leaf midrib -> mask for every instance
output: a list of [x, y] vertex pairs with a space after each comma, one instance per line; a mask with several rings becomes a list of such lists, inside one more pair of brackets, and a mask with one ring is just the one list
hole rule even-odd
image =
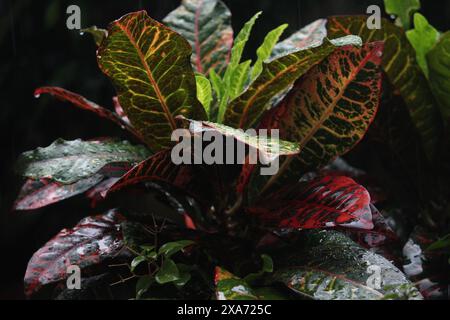
[[173, 131], [177, 128], [175, 121], [173, 117], [162, 93], [159, 87], [157, 82], [154, 78], [152, 73], [143, 53], [137, 43], [135, 38], [133, 36], [124, 25], [123, 25], [118, 21], [116, 21], [116, 25], [122, 30], [129, 40], [135, 49], [138, 54], [140, 60], [145, 69], [148, 78], [155, 91], [156, 94], [168, 121]]

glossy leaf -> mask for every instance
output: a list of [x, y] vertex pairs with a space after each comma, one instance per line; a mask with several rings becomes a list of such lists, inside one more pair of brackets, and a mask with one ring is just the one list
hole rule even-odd
[[[290, 247], [288, 251], [279, 252], [279, 263], [280, 269], [274, 277], [296, 293], [312, 299], [321, 300], [377, 300], [394, 296], [398, 298], [411, 299], [422, 299], [420, 294], [400, 271], [386, 259], [359, 246], [344, 235], [335, 231], [314, 231], [304, 233], [296, 249]], [[375, 272], [379, 272], [380, 282], [376, 282]], [[413, 288], [407, 290], [409, 286]]]
[[49, 146], [44, 148], [38, 148], [34, 150], [23, 153], [20, 157], [17, 163], [17, 169], [23, 176], [34, 179], [48, 178], [64, 184], [70, 184], [89, 177], [97, 172], [107, 165], [111, 164], [124, 162], [132, 164], [137, 163], [149, 155], [148, 150], [142, 146], [134, 146], [126, 141], [103, 140], [95, 141], [84, 141], [80, 140], [66, 141], [62, 139], [58, 139]]
[[349, 34], [355, 34], [360, 36], [364, 42], [381, 41], [385, 42], [382, 60], [382, 66], [389, 80], [400, 93], [404, 100], [408, 108], [411, 118], [417, 129], [421, 137], [422, 143], [429, 159], [432, 159], [436, 151], [438, 141], [441, 135], [442, 125], [438, 109], [435, 105], [433, 96], [425, 77], [417, 63], [414, 50], [405, 35], [404, 30], [383, 19], [381, 29], [368, 30], [366, 23], [367, 16], [341, 16], [343, 17], [329, 17], [327, 27], [329, 37], [337, 37]]
[[194, 244], [194, 242], [189, 240], [178, 240], [180, 241], [168, 242], [164, 244], [159, 248], [158, 253], [161, 255], [163, 255], [168, 258], [175, 254], [175, 253], [179, 252], [183, 250], [187, 247], [193, 244]]
[[295, 51], [302, 50], [312, 46], [322, 43], [323, 40], [327, 35], [326, 25], [327, 21], [326, 19], [319, 19], [309, 24], [293, 34], [291, 36], [275, 45], [273, 51], [272, 56], [278, 56], [287, 54]]
[[391, 15], [394, 15], [398, 17], [396, 23], [401, 26], [407, 31], [410, 27], [411, 17], [413, 13], [419, 10], [421, 6], [420, 4], [420, 0], [384, 0], [385, 8], [386, 12]]
[[168, 258], [165, 258], [159, 270], [158, 271], [155, 275], [155, 279], [157, 283], [161, 284], [165, 284], [167, 283], [176, 281], [180, 279], [180, 274], [177, 266], [174, 261]]
[[429, 74], [428, 65], [426, 59], [427, 54], [433, 47], [437, 42], [439, 38], [440, 34], [427, 20], [424, 16], [417, 12], [414, 16], [414, 29], [406, 31], [406, 35], [409, 41], [415, 50], [416, 54], [417, 62], [421, 68], [427, 78], [428, 78]]
[[203, 106], [208, 117], [209, 119], [210, 113], [210, 107], [212, 99], [212, 93], [211, 84], [207, 78], [202, 75], [196, 75], [196, 77], [197, 98]]
[[244, 280], [240, 279], [224, 269], [220, 267], [215, 267], [216, 300], [257, 300], [258, 298], [253, 291]]
[[127, 130], [141, 140], [139, 133], [130, 125], [130, 123], [123, 119], [123, 117], [118, 114], [98, 105], [95, 103], [88, 100], [80, 95], [58, 87], [41, 87], [36, 89], [34, 93], [37, 98], [42, 94], [50, 94], [55, 97], [62, 101], [70, 103], [79, 108], [92, 112], [117, 124], [122, 128]]
[[450, 117], [450, 66], [449, 62], [450, 56], [450, 31], [443, 34], [439, 41], [431, 51], [427, 54], [427, 60], [430, 74], [429, 78], [432, 88], [434, 94], [439, 103], [441, 112], [444, 117], [447, 124], [448, 125]]
[[231, 25], [231, 14], [229, 10], [223, 2], [219, 0], [183, 0], [180, 6], [169, 14], [163, 21], [167, 25], [172, 29], [181, 34], [184, 38], [188, 40], [193, 49], [193, 53], [191, 58], [192, 64], [197, 72], [207, 75], [214, 69], [218, 74], [222, 74], [229, 60], [229, 55], [233, 41], [233, 31]]
[[119, 231], [120, 222], [123, 218], [116, 211], [111, 211], [106, 214], [84, 218], [74, 228], [61, 230], [58, 234], [35, 253], [28, 264], [24, 280], [25, 284], [25, 292], [28, 297], [37, 291], [43, 286], [64, 280], [68, 276], [67, 267], [71, 265], [76, 265], [83, 269], [93, 266], [113, 257], [119, 252], [123, 245]]
[[97, 46], [100, 46], [104, 38], [106, 38], [108, 34], [107, 30], [99, 28], [98, 28], [95, 26], [90, 26], [92, 27], [82, 29], [80, 30], [80, 34], [88, 33], [91, 34]]
[[298, 154], [300, 151], [298, 144], [278, 139], [278, 137], [252, 135], [239, 129], [235, 129], [221, 124], [205, 121], [198, 121], [187, 119], [183, 120], [190, 123], [189, 128], [190, 132], [194, 135], [206, 132], [214, 131], [225, 137], [231, 137], [235, 139], [239, 142], [247, 145], [251, 148], [258, 151], [263, 163], [271, 162], [281, 155], [291, 155]]
[[366, 189], [347, 177], [321, 177], [308, 181], [304, 181], [292, 186], [286, 187], [249, 208], [246, 211], [260, 220], [265, 224], [275, 229], [310, 229], [341, 226], [364, 229], [373, 229], [372, 216], [370, 205], [370, 196]]
[[332, 40], [331, 42], [325, 39], [323, 45], [295, 52], [274, 60], [264, 65], [262, 73], [241, 96], [232, 101], [225, 115], [225, 124], [237, 128], [247, 129], [254, 126], [266, 109], [270, 101], [278, 94], [282, 92], [290, 86], [301, 76], [324, 59], [339, 46], [352, 45], [359, 45], [361, 40], [357, 37], [350, 36], [340, 39]]
[[17, 199], [13, 206], [14, 210], [34, 210], [69, 198], [80, 194], [87, 191], [101, 182], [104, 178], [104, 176], [100, 174], [95, 174], [87, 178], [82, 179], [70, 184], [64, 184], [48, 179], [40, 179], [36, 180], [32, 179], [28, 179], [21, 189]]
[[201, 119], [206, 117], [204, 110], [196, 97], [196, 86], [195, 77], [190, 64], [191, 47], [187, 41], [177, 33], [149, 17], [145, 11], [128, 14], [110, 24], [108, 34], [97, 52], [98, 63], [103, 72], [110, 77], [116, 89], [120, 104], [134, 127], [142, 136], [153, 151], [158, 151], [165, 147], [171, 145], [170, 137], [172, 132], [176, 127], [174, 116], [179, 115]]
[[261, 127], [271, 129], [276, 128], [280, 129], [280, 138], [299, 142], [301, 152], [298, 156], [282, 159], [280, 163], [280, 169], [273, 177], [254, 176], [254, 188], [264, 193], [275, 185], [281, 185], [287, 181], [292, 181], [308, 171], [317, 169], [325, 165], [335, 158], [347, 152], [357, 144], [363, 137], [374, 118], [378, 108], [381, 86], [381, 73], [379, 68], [383, 47], [381, 41], [365, 45], [361, 48], [350, 46], [344, 46], [335, 51], [321, 63], [312, 68], [296, 82], [290, 92], [279, 105], [268, 112], [261, 123]]
[[263, 43], [261, 45], [257, 50], [257, 60], [254, 65], [252, 69], [251, 76], [252, 81], [258, 77], [261, 73], [263, 68], [263, 64], [271, 55], [274, 47], [278, 41], [280, 37], [284, 31], [288, 26], [287, 24], [284, 24], [272, 30], [268, 33], [264, 39]]

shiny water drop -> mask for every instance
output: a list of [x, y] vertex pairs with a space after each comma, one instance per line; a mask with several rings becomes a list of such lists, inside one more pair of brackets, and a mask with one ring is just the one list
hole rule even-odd
[[34, 96], [35, 98], [39, 98], [40, 97], [40, 93], [35, 93]]
[[82, 36], [85, 34], [83, 33], [85, 32], [81, 31], [78, 33]]

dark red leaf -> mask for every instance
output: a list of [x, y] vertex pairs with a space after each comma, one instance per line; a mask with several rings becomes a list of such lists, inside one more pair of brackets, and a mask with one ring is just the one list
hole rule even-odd
[[115, 211], [111, 211], [106, 214], [84, 218], [74, 228], [61, 230], [58, 234], [35, 253], [29, 262], [24, 279], [25, 287], [25, 295], [30, 296], [37, 291], [43, 286], [49, 284], [58, 282], [67, 278], [67, 266], [76, 265], [81, 269], [101, 263], [107, 259], [112, 258], [119, 252], [123, 245], [122, 236], [120, 229], [120, 223], [124, 218]]
[[307, 229], [342, 226], [355, 228], [368, 229], [373, 229], [370, 206], [370, 196], [367, 190], [350, 178], [344, 177], [321, 177], [305, 182], [301, 182], [295, 185], [284, 188], [277, 193], [267, 198], [256, 205], [247, 209], [248, 213], [254, 215], [260, 219], [265, 223], [276, 228], [297, 229]]
[[64, 184], [48, 179], [43, 179], [35, 180], [29, 178], [23, 186], [13, 207], [14, 210], [34, 210], [69, 198], [82, 193], [86, 191], [97, 184], [103, 179], [103, 175], [99, 174], [92, 175], [93, 176], [83, 179], [71, 184]]
[[126, 129], [140, 140], [142, 141], [140, 134], [122, 117], [115, 113], [88, 100], [80, 95], [59, 87], [41, 87], [36, 89], [34, 93], [37, 98], [42, 94], [48, 93], [63, 101], [69, 102], [78, 107], [85, 110], [95, 113], [101, 117], [108, 119], [113, 122], [119, 125], [122, 129]]

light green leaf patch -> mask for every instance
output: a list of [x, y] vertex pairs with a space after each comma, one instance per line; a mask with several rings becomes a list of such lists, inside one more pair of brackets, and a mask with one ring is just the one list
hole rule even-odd
[[427, 78], [429, 77], [429, 70], [428, 65], [426, 60], [426, 56], [428, 53], [438, 41], [440, 35], [439, 31], [435, 29], [432, 25], [430, 25], [425, 17], [419, 13], [414, 14], [414, 29], [408, 30], [406, 33], [407, 38], [414, 48], [416, 52], [417, 61]]
[[396, 24], [403, 27], [407, 31], [410, 27], [411, 17], [413, 13], [419, 10], [421, 6], [420, 0], [384, 0], [385, 7], [386, 13], [397, 16]]

